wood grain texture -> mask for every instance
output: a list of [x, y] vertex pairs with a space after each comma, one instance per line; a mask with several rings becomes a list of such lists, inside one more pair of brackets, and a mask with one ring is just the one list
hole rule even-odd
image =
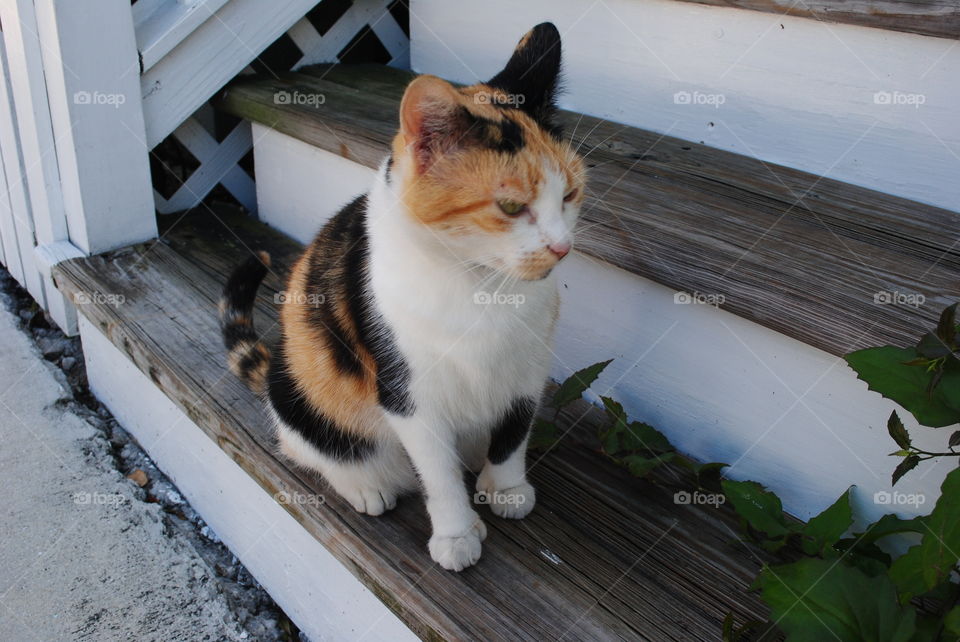
[[[952, 212], [732, 153], [565, 111], [560, 115], [573, 144], [585, 152], [590, 167], [589, 186], [577, 243], [580, 250], [632, 272], [681, 291], [723, 296], [725, 309], [838, 356], [861, 347], [886, 343], [907, 344], [935, 322], [940, 310], [960, 296], [960, 217]], [[218, 101], [219, 107], [369, 167], [377, 167], [395, 132], [399, 99], [411, 73], [380, 66], [320, 66], [281, 78], [246, 81], [230, 87]], [[922, 297], [923, 305], [875, 303], [881, 292]], [[323, 103], [277, 103], [274, 94], [323, 95]]]
[[822, 22], [850, 24], [952, 39], [960, 39], [960, 4], [955, 0], [814, 0], [799, 3], [787, 0], [684, 0], [700, 4], [745, 9], [815, 19]]
[[[91, 302], [79, 310], [269, 493], [324, 494], [323, 505], [287, 503], [285, 508], [423, 639], [478, 639], [501, 640], [586, 639], [716, 640], [725, 614], [732, 610], [740, 621], [767, 615], [755, 595], [745, 591], [761, 563], [736, 541], [737, 519], [727, 510], [674, 504], [673, 493], [680, 485], [673, 468], [654, 480], [637, 480], [600, 455], [593, 435], [596, 410], [580, 404], [564, 415], [562, 424], [575, 427], [552, 453], [531, 456], [531, 478], [538, 491], [538, 507], [522, 523], [499, 520], [480, 508], [490, 530], [480, 564], [458, 575], [440, 570], [426, 554], [429, 523], [420, 499], [406, 497], [395, 511], [377, 519], [358, 514], [311, 475], [293, 469], [274, 456], [274, 445], [260, 403], [227, 371], [214, 308], [228, 270], [255, 248], [269, 249], [277, 260], [257, 303], [257, 324], [264, 331], [277, 320], [272, 298], [284, 269], [299, 247], [260, 224], [238, 216], [195, 212], [163, 232], [162, 241], [100, 256], [76, 259], [58, 265], [54, 272], [58, 287], [71, 295], [86, 294]], [[122, 305], [100, 304], [94, 293], [123, 295]]]

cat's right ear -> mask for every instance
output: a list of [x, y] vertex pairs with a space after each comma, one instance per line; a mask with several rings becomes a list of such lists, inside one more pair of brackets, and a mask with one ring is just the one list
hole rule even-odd
[[418, 175], [426, 170], [435, 160], [437, 156], [453, 149], [459, 140], [464, 126], [464, 110], [459, 99], [459, 93], [447, 82], [434, 76], [424, 75], [413, 80], [405, 91], [400, 108], [400, 122], [401, 132], [416, 161]]

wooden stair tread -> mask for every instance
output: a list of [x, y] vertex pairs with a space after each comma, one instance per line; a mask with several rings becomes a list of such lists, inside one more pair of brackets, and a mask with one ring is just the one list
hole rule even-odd
[[[261, 291], [256, 310], [258, 329], [276, 328], [274, 294], [281, 286], [280, 277], [298, 249], [297, 244], [237, 212], [193, 212], [165, 231], [159, 241], [103, 255], [66, 261], [53, 269], [56, 286], [69, 295], [87, 294], [91, 302], [77, 308], [180, 408], [272, 496], [280, 492], [324, 495], [323, 505], [288, 503], [284, 507], [422, 638], [434, 639], [652, 639], [717, 640], [724, 616], [732, 610], [740, 621], [766, 617], [765, 607], [746, 589], [762, 564], [737, 541], [737, 519], [729, 510], [674, 504], [670, 468], [655, 480], [638, 480], [600, 455], [592, 434], [595, 409], [549, 454], [531, 454], [531, 478], [539, 496], [536, 510], [521, 523], [502, 520], [481, 509], [490, 531], [480, 564], [459, 574], [442, 571], [426, 553], [429, 524], [421, 499], [405, 497], [394, 511], [377, 519], [360, 515], [325, 488], [323, 483], [276, 458], [267, 419], [256, 397], [227, 371], [216, 318], [216, 302], [229, 270], [255, 249], [265, 248], [275, 255], [274, 269]], [[569, 426], [590, 408], [585, 403], [564, 415]], [[122, 305], [111, 305], [93, 293], [123, 295]]]
[[[934, 326], [940, 310], [960, 295], [960, 214], [698, 144], [565, 111], [560, 115], [573, 144], [589, 151], [590, 176], [577, 247], [581, 251], [680, 291], [725, 295], [722, 308], [837, 355], [874, 344], [911, 344], [921, 329]], [[317, 66], [277, 78], [244, 79], [229, 87], [217, 101], [218, 107], [369, 167], [378, 167], [396, 130], [399, 99], [411, 73], [376, 65]], [[878, 305], [873, 298], [878, 292], [924, 295], [925, 305]], [[282, 103], [274, 95], [281, 92], [322, 93], [324, 104]]]

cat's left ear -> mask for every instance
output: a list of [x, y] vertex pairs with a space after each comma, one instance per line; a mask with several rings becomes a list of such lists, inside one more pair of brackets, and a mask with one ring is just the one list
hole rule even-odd
[[558, 89], [561, 61], [561, 35], [552, 23], [546, 22], [538, 25], [521, 38], [512, 56], [504, 68], [486, 84], [511, 96], [510, 103], [534, 118], [541, 126], [551, 130], [557, 129], [554, 119], [556, 111], [555, 98]]

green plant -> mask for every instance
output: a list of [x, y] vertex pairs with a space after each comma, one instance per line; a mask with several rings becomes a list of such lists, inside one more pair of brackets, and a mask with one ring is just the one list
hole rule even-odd
[[[937, 328], [922, 336], [914, 347], [904, 348], [885, 346], [864, 349], [846, 355], [846, 361], [857, 373], [859, 378], [867, 382], [869, 388], [894, 401], [912, 414], [921, 425], [934, 428], [950, 426], [960, 423], [960, 325], [956, 324], [957, 303], [942, 310]], [[947, 449], [940, 452], [931, 452], [916, 447], [895, 410], [888, 419], [888, 432], [900, 449], [890, 454], [903, 458], [892, 475], [893, 484], [923, 461], [939, 457], [960, 457], [960, 453], [955, 450], [960, 444], [960, 430], [954, 431], [947, 440]]]
[[[647, 424], [630, 420], [620, 403], [602, 395], [601, 399], [608, 421], [597, 431], [603, 453], [636, 475], [645, 475], [664, 463], [673, 462], [691, 470], [699, 487], [720, 488], [739, 518], [747, 538], [785, 561], [764, 566], [752, 586], [770, 608], [772, 622], [751, 621], [738, 626], [731, 613], [723, 623], [722, 635], [725, 642], [776, 639], [781, 632], [791, 641], [839, 641], [943, 642], [960, 638], [960, 468], [948, 473], [931, 514], [906, 520], [889, 513], [860, 531], [847, 536], [855, 521], [851, 499], [856, 488], [849, 488], [823, 512], [804, 523], [784, 514], [780, 497], [756, 482], [719, 479], [725, 463], [696, 464], [678, 455], [666, 437]], [[864, 349], [845, 356], [847, 361], [869, 388], [898, 403], [924, 426], [936, 428], [960, 424], [960, 331], [956, 303], [943, 311], [936, 329], [923, 335], [913, 348], [886, 346]], [[580, 398], [611, 361], [605, 361], [580, 370], [562, 383], [548, 404], [554, 411], [553, 420], [536, 420], [531, 447], [549, 450], [562, 436], [557, 426], [563, 408]], [[892, 455], [903, 458], [893, 473], [892, 484], [923, 461], [938, 457], [960, 457], [960, 431], [953, 431], [942, 453], [918, 448], [895, 410], [888, 421], [888, 432], [899, 448]], [[909, 535], [917, 542], [896, 559], [881, 545], [889, 537]]]
[[[645, 476], [660, 466], [669, 462], [680, 464], [692, 472], [700, 487], [714, 489], [719, 487], [720, 472], [727, 464], [713, 463], [700, 464], [679, 456], [674, 447], [664, 435], [648, 424], [630, 420], [621, 404], [609, 396], [599, 396], [608, 421], [600, 426], [597, 433], [603, 454], [636, 476]], [[547, 451], [554, 447], [563, 436], [558, 425], [562, 411], [568, 406], [581, 398], [583, 394], [613, 360], [608, 360], [588, 366], [574, 373], [561, 384], [546, 404], [553, 412], [552, 419], [536, 418], [529, 446], [537, 450]]]
[[[784, 515], [779, 497], [755, 482], [722, 481], [725, 494], [739, 515], [747, 534], [767, 551], [779, 551], [792, 542], [799, 544], [800, 559], [784, 564], [764, 567], [753, 586], [771, 608], [771, 617], [790, 640], [860, 640], [927, 641], [956, 640], [960, 634], [960, 564], [960, 468], [948, 473], [933, 511], [929, 515], [906, 520], [890, 514], [848, 537], [843, 537], [854, 522], [850, 500], [852, 487], [821, 514], [802, 524]], [[943, 311], [936, 329], [923, 335], [913, 348], [886, 346], [865, 349], [847, 355], [845, 359], [869, 388], [898, 403], [926, 427], [939, 428], [960, 423], [960, 332], [954, 303]], [[888, 432], [900, 449], [891, 454], [903, 458], [892, 474], [892, 485], [923, 461], [939, 457], [959, 457], [960, 430], [950, 435], [944, 452], [932, 452], [918, 448], [895, 410], [887, 421]], [[737, 630], [731, 614], [723, 626], [724, 641], [748, 639], [758, 630], [767, 635], [774, 627], [752, 622]], [[886, 538], [910, 533], [920, 541], [895, 559], [877, 543]]]

